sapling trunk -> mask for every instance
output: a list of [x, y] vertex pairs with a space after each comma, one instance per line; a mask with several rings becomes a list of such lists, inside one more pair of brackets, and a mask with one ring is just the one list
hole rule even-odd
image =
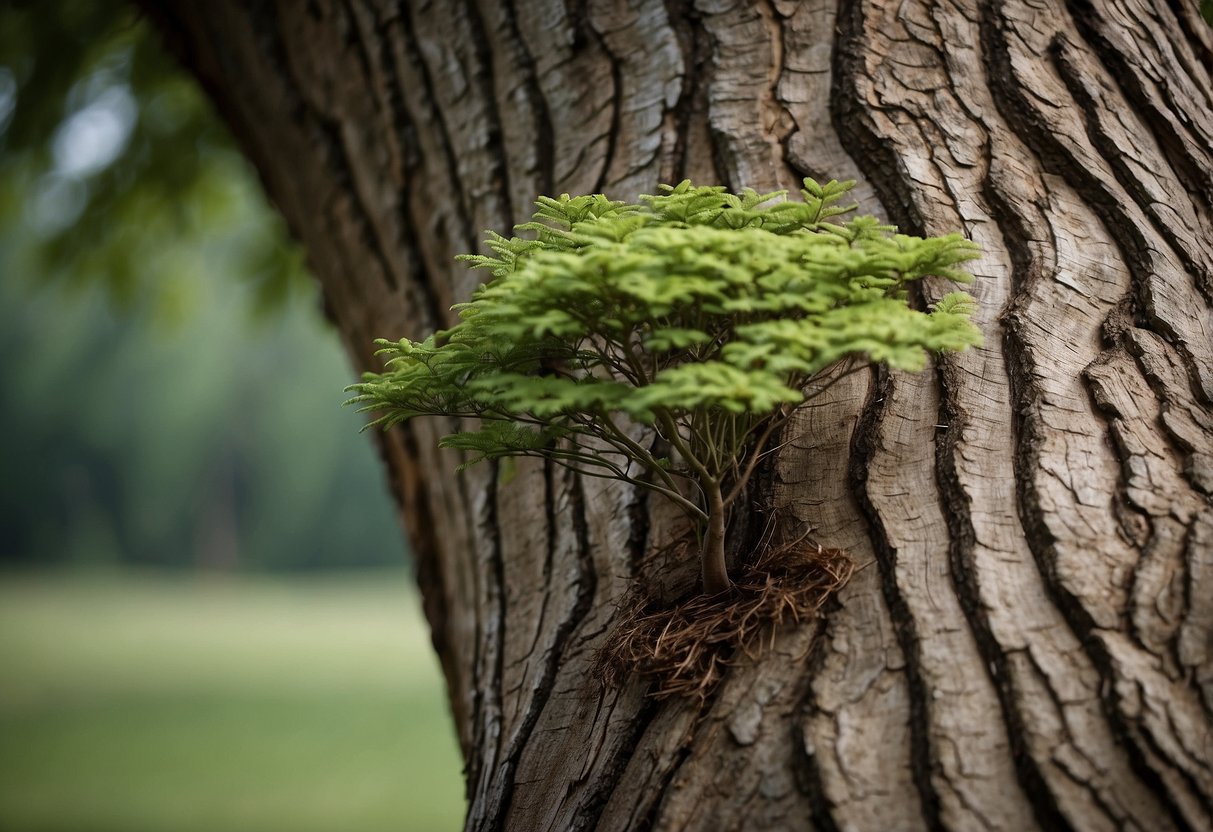
[[732, 585], [728, 576], [725, 557], [725, 506], [719, 482], [713, 481], [704, 485], [707, 496], [709, 518], [707, 532], [701, 554], [701, 559], [703, 590], [705, 595], [712, 596], [727, 592]]

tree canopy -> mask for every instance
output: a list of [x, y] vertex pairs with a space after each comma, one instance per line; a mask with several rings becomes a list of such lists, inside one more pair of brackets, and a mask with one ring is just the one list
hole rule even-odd
[[[928, 275], [963, 282], [973, 279], [958, 266], [978, 255], [978, 247], [957, 234], [931, 238], [902, 235], [869, 215], [832, 223], [855, 208], [838, 204], [853, 183], [806, 181], [801, 201], [786, 201], [784, 192], [731, 194], [722, 187], [694, 187], [688, 180], [630, 204], [600, 195], [541, 197], [533, 220], [516, 228], [528, 237], [489, 236], [490, 255], [466, 255], [464, 259], [494, 276], [458, 309], [461, 322], [422, 341], [380, 341], [389, 369], [367, 375], [351, 401], [382, 414], [372, 423], [387, 427], [419, 415], [475, 417], [479, 425], [444, 438], [442, 445], [471, 452], [470, 462], [513, 456], [543, 457], [589, 475], [620, 479], [661, 494], [677, 503], [702, 531], [742, 493], [766, 441], [800, 402], [823, 389], [845, 359], [862, 358], [904, 370], [922, 370], [930, 351], [958, 351], [981, 341], [968, 317], [974, 302], [965, 292], [949, 293], [926, 312], [909, 304], [908, 285]], [[651, 426], [663, 446], [659, 451], [638, 441], [628, 423]], [[680, 478], [694, 490], [690, 497], [675, 479]]]

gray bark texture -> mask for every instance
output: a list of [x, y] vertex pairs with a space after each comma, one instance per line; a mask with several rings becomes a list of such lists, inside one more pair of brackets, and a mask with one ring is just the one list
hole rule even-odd
[[[438, 2], [173, 2], [149, 7], [171, 46], [206, 85], [309, 255], [332, 319], [359, 368], [374, 368], [373, 337], [420, 337], [453, 320], [449, 310], [483, 280], [451, 259], [528, 217], [536, 194], [603, 192], [629, 200], [665, 181], [796, 190], [802, 177], [856, 179], [860, 204], [914, 234], [962, 231], [984, 247], [974, 288], [986, 346], [944, 360], [925, 374], [859, 373], [804, 407], [785, 430], [779, 455], [763, 475], [768, 501], [861, 566], [820, 619], [781, 631], [765, 655], [739, 659], [706, 703], [649, 699], [643, 681], [604, 691], [586, 680], [632, 576], [661, 580], [672, 567], [646, 558], [669, 539], [672, 514], [642, 493], [528, 461], [508, 480], [487, 464], [455, 476], [453, 455], [434, 446], [451, 425], [422, 419], [382, 438], [383, 453], [418, 563], [418, 575], [466, 761], [470, 830], [1210, 830], [1213, 818], [1213, 32], [1184, 0], [770, 0], [458, 0]], [[924, 303], [950, 289], [927, 281]]]

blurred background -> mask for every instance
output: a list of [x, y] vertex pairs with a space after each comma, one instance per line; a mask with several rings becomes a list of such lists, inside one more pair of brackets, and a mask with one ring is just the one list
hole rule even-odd
[[192, 81], [162, 52], [153, 29], [119, 1], [0, 3], [0, 638], [0, 830], [84, 832], [157, 830], [440, 830], [460, 827], [463, 808], [459, 753], [384, 477], [358, 416], [341, 408], [342, 388], [354, 379], [337, 339], [321, 319], [316, 289], [250, 169]]

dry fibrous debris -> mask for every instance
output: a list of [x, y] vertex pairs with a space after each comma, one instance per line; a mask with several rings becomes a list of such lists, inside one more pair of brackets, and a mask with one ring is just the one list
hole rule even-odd
[[616, 624], [596, 657], [596, 677], [603, 686], [617, 687], [637, 674], [651, 682], [650, 696], [661, 699], [677, 696], [706, 698], [731, 664], [742, 658], [757, 658], [770, 647], [780, 629], [809, 622], [818, 617], [824, 605], [848, 580], [856, 566], [843, 550], [825, 548], [802, 539], [775, 546], [767, 545], [752, 562], [738, 569], [731, 591], [714, 596], [698, 594], [668, 607], [650, 599], [639, 586], [624, 599]]

